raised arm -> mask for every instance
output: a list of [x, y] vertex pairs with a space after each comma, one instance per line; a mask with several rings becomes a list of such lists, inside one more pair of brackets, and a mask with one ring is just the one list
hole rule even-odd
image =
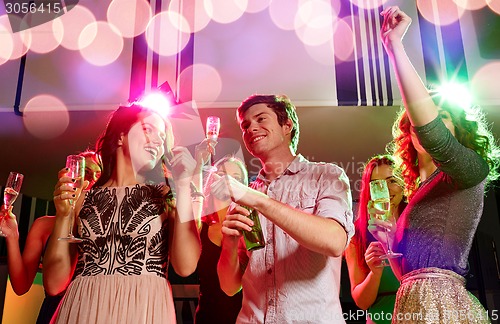
[[[22, 295], [29, 291], [31, 287], [40, 263], [40, 259], [45, 241], [48, 234], [44, 233], [46, 227], [40, 219], [36, 220], [28, 233], [23, 255], [21, 253], [19, 243], [19, 235], [16, 217], [12, 212], [12, 206], [10, 210], [0, 210], [0, 219], [2, 219], [1, 228], [2, 232], [6, 239], [8, 270], [12, 288], [17, 295]], [[51, 231], [51, 227], [47, 230]]]
[[172, 150], [174, 156], [170, 162], [172, 166], [176, 193], [176, 206], [172, 222], [173, 224], [171, 236], [170, 256], [170, 260], [176, 272], [182, 276], [187, 276], [191, 274], [195, 271], [201, 251], [201, 245], [194, 215], [191, 197], [191, 183], [195, 162], [188, 150], [182, 147], [177, 147]]
[[[197, 229], [199, 233], [201, 231], [202, 225], [201, 219], [203, 210], [203, 205], [205, 201], [205, 197], [201, 195], [196, 196], [198, 197], [193, 197], [192, 202], [193, 213]], [[192, 178], [192, 182], [199, 192], [203, 192], [203, 179], [202, 172], [203, 162], [197, 161], [196, 167]]]
[[[49, 295], [56, 295], [64, 291], [70, 282], [77, 260], [77, 245], [64, 241], [58, 240], [59, 237], [65, 237], [69, 234], [70, 214], [70, 208], [69, 199], [73, 198], [74, 192], [73, 188], [70, 184], [73, 180], [66, 175], [67, 170], [64, 169], [59, 172], [59, 180], [55, 186], [54, 197], [54, 202], [56, 209], [56, 218], [53, 231], [47, 244], [47, 249], [44, 256], [43, 263], [43, 277], [44, 287]], [[81, 198], [76, 207], [77, 211], [81, 205]]]
[[402, 11], [396, 6], [392, 6], [387, 8], [380, 14], [384, 16], [384, 21], [381, 30], [381, 38], [393, 68], [402, 97], [404, 105], [406, 108], [410, 119], [413, 126], [420, 126], [428, 124], [438, 116], [438, 110], [422, 81], [413, 66], [405, 50], [402, 40], [411, 22], [411, 18]]
[[[206, 164], [210, 162], [210, 154], [214, 154], [217, 141], [209, 139], [204, 139], [201, 143], [196, 146], [195, 151], [195, 158], [196, 164], [192, 178], [192, 182], [197, 190], [203, 193], [203, 168]], [[195, 197], [193, 197], [193, 211], [198, 231], [202, 231], [201, 230], [202, 225], [201, 220], [203, 212], [203, 205], [205, 201], [205, 197], [202, 195], [198, 195]]]

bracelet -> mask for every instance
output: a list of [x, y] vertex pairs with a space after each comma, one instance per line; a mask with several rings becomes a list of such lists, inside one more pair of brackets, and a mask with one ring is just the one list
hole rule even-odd
[[205, 196], [202, 192], [197, 191], [193, 191], [191, 194], [191, 196], [193, 200], [197, 198], [203, 198], [204, 200]]
[[204, 203], [204, 199], [200, 197], [194, 197], [196, 198], [192, 198], [192, 203], [194, 203], [203, 204]]

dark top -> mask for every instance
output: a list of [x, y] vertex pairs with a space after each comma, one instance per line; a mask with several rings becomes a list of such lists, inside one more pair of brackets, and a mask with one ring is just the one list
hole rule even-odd
[[[61, 300], [64, 295], [64, 291], [58, 295], [54, 296], [49, 296], [45, 291], [45, 297], [42, 303], [37, 319], [36, 324], [49, 324]], [[50, 234], [43, 248], [41, 256], [42, 260], [47, 247], [47, 243], [50, 238]]]
[[423, 148], [430, 154], [437, 166], [437, 170], [423, 182], [402, 214], [398, 221], [398, 230], [396, 236], [397, 250], [403, 254], [402, 265], [403, 275], [413, 270], [430, 267], [435, 267], [453, 271], [463, 276], [467, 273], [467, 261], [475, 231], [482, 215], [485, 180], [489, 172], [489, 168], [486, 162], [474, 151], [461, 145], [445, 126], [439, 116], [435, 120], [426, 125], [414, 128]]
[[195, 324], [208, 324], [215, 323], [220, 324], [229, 323], [234, 324], [241, 307], [242, 299], [242, 291], [231, 297], [226, 295], [221, 289], [217, 273], [217, 265], [221, 252], [221, 248], [212, 242], [208, 236], [208, 224], [202, 222], [202, 227], [200, 235], [202, 250], [198, 264], [197, 270], [200, 281], [200, 291], [198, 307], [196, 311]]
[[50, 296], [46, 294], [40, 309], [37, 319], [36, 324], [49, 324], [64, 294], [54, 296]]

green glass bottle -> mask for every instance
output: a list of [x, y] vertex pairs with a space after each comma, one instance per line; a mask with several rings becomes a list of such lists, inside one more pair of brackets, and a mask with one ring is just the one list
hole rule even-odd
[[261, 249], [265, 246], [265, 241], [260, 223], [259, 214], [257, 210], [246, 206], [241, 206], [250, 211], [250, 215], [248, 216], [254, 223], [251, 231], [243, 231], [243, 234], [247, 250], [250, 251]]

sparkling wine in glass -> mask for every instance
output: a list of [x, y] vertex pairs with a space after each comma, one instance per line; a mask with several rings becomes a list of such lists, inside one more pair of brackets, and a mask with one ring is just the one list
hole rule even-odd
[[[219, 134], [220, 130], [220, 118], [216, 116], [209, 116], [206, 121], [206, 137], [208, 140], [217, 141], [218, 139]], [[213, 166], [211, 165], [213, 152], [211, 150], [213, 150], [209, 147], [211, 154], [210, 157], [209, 161], [207, 166], [202, 168], [206, 171], [209, 172], [213, 171]]]
[[[17, 198], [19, 194], [24, 176], [20, 173], [14, 172], [10, 172], [7, 181], [4, 191], [3, 204], [2, 208], [5, 210], [9, 210]], [[3, 223], [4, 219], [2, 218], [0, 221], [0, 236], [5, 236], [2, 230]]]
[[[390, 211], [390, 196], [386, 180], [382, 179], [383, 180], [374, 180], [370, 181], [370, 195], [374, 205], [376, 209], [384, 211], [384, 214], [377, 214], [376, 217], [383, 221], [389, 221]], [[385, 230], [387, 241], [387, 253], [379, 257], [382, 259], [387, 259], [401, 257], [402, 255], [401, 253], [397, 253], [392, 251], [390, 246], [388, 230], [386, 227]]]
[[66, 162], [66, 168], [68, 168], [67, 176], [68, 176], [75, 180], [72, 182], [73, 188], [76, 188], [75, 193], [75, 199], [70, 199], [69, 232], [68, 237], [60, 237], [59, 240], [64, 240], [71, 243], [77, 243], [82, 241], [82, 239], [78, 238], [73, 235], [73, 230], [75, 218], [75, 204], [79, 197], [83, 189], [84, 178], [85, 168], [85, 158], [81, 156], [77, 155], [68, 155]]
[[220, 118], [216, 116], [210, 116], [207, 118], [206, 125], [206, 137], [207, 139], [211, 139], [216, 141], [218, 139], [220, 128]]
[[9, 209], [15, 201], [17, 198], [21, 188], [22, 182], [24, 177], [23, 174], [15, 172], [10, 172], [9, 175], [4, 191], [4, 196], [3, 200], [4, 206], [5, 209]]

